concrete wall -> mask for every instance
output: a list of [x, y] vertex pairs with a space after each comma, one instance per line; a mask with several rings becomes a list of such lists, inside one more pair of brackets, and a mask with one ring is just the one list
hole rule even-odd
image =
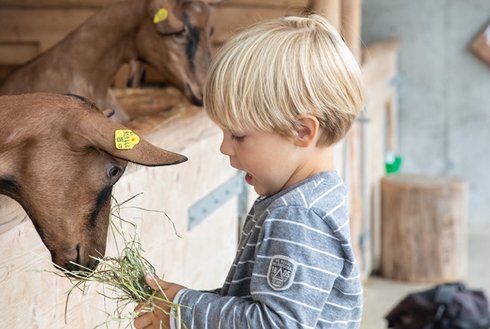
[[442, 174], [459, 176], [469, 181], [470, 191], [469, 197], [470, 203], [469, 214], [471, 224], [490, 222], [490, 69], [468, 51], [468, 46], [473, 37], [490, 17], [490, 0], [363, 0], [363, 42], [367, 43], [391, 37], [399, 37], [401, 42], [399, 62], [399, 76], [396, 80], [399, 92], [399, 107], [398, 122], [399, 152], [403, 157], [403, 166], [402, 171], [407, 173]]

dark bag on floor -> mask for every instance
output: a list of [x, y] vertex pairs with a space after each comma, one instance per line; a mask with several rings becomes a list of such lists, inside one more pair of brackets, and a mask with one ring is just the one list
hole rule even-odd
[[489, 306], [485, 294], [481, 291], [467, 289], [463, 283], [450, 283], [446, 284], [438, 285], [431, 289], [414, 293], [408, 295], [387, 314], [385, 318], [388, 322], [388, 328], [401, 329], [490, 329], [490, 323]]

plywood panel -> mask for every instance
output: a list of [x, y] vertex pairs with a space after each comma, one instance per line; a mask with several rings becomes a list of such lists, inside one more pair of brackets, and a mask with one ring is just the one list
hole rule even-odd
[[29, 60], [34, 57], [40, 52], [38, 44], [35, 42], [29, 42], [25, 43], [0, 43], [0, 57], [3, 63], [7, 65], [18, 65], [28, 61]]
[[[0, 261], [0, 289], [2, 297], [0, 301], [0, 328], [63, 328], [64, 324], [66, 293], [71, 286], [68, 280], [60, 278], [51, 273], [54, 269], [50, 262], [49, 253], [42, 243], [30, 221], [25, 221], [10, 230], [0, 235], [0, 250], [2, 250], [2, 257]], [[70, 299], [67, 322], [67, 327], [76, 328], [90, 328], [104, 321], [105, 317], [97, 307], [103, 305], [101, 300], [97, 303], [93, 303], [97, 296], [93, 291], [87, 296], [75, 293]]]
[[6, 232], [19, 224], [24, 221], [29, 220], [26, 214], [18, 203], [12, 199], [4, 195], [0, 195], [0, 234]]
[[96, 8], [113, 3], [117, 2], [119, 0], [1, 0], [0, 7], [7, 8], [36, 8], [40, 9], [53, 8]]
[[[46, 50], [60, 40], [84, 21], [96, 11], [87, 9], [67, 10], [33, 10], [11, 9], [2, 9], [0, 12], [0, 43], [35, 43], [39, 44], [39, 51], [41, 52]], [[0, 62], [4, 62], [1, 58]]]
[[311, 8], [316, 12], [326, 17], [335, 28], [339, 31], [341, 30], [342, 20], [342, 0], [310, 0]]

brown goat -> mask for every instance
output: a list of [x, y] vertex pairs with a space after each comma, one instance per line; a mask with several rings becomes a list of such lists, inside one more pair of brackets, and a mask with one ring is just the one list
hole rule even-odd
[[128, 129], [105, 117], [93, 104], [81, 97], [41, 93], [14, 96], [0, 96], [0, 194], [4, 194], [16, 200], [24, 209], [32, 221], [42, 240], [51, 253], [52, 259], [55, 264], [68, 269], [77, 268], [70, 261], [92, 269], [98, 264], [90, 256], [99, 257], [105, 253], [112, 189], [123, 173], [128, 161], [147, 166], [158, 166], [175, 164], [188, 160], [184, 156], [158, 148], [142, 139], [133, 149], [121, 150], [115, 148], [115, 129]]
[[[138, 61], [149, 65], [157, 69], [168, 83], [181, 90], [194, 105], [202, 106], [202, 86], [205, 74], [210, 62], [209, 27], [210, 7], [202, 1], [182, 0], [127, 0], [104, 7], [53, 47], [19, 68], [7, 77], [0, 89], [0, 95], [7, 95], [37, 92], [71, 93], [83, 96], [94, 101], [100, 109], [115, 109], [117, 121], [125, 121], [129, 118], [120, 107], [109, 89], [117, 72], [123, 64]], [[154, 16], [163, 9], [167, 16], [156, 20]]]

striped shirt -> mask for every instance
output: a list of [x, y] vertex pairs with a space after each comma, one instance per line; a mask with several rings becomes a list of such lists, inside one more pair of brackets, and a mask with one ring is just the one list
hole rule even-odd
[[187, 306], [181, 308], [183, 322], [190, 329], [318, 328], [359, 328], [362, 312], [362, 287], [350, 240], [349, 224], [346, 200], [346, 187], [336, 172], [323, 172], [309, 178], [272, 196], [260, 197], [256, 200], [245, 222], [236, 257], [222, 288], [209, 292], [186, 289], [180, 290], [173, 302]]

